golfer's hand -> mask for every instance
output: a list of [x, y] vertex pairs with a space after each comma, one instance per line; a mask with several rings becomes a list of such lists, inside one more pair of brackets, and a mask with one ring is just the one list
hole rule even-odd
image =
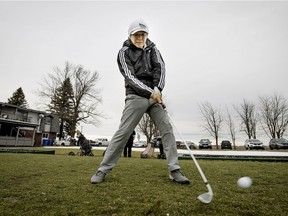
[[162, 103], [162, 97], [160, 93], [154, 92], [153, 92], [151, 96], [152, 99], [157, 103], [163, 104]]

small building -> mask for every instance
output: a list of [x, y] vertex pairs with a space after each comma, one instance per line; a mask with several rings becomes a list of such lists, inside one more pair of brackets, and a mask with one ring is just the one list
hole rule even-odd
[[0, 102], [0, 146], [31, 146], [52, 145], [52, 144], [56, 138], [56, 135], [59, 131], [59, 120], [58, 116], [42, 111], [24, 108], [18, 106]]

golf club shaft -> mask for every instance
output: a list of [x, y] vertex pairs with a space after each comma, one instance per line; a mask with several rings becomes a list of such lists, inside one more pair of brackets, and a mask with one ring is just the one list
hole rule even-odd
[[[172, 120], [172, 119], [168, 111], [167, 110], [166, 105], [162, 102], [161, 104], [164, 110], [166, 110], [166, 112], [170, 121], [184, 143], [195, 164], [205, 184], [206, 184], [209, 190], [210, 192], [211, 188], [210, 185], [209, 185], [206, 177], [203, 172], [201, 168], [193, 154], [185, 140], [180, 133]], [[160, 90], [155, 85], [154, 90], [154, 91], [158, 93], [159, 94], [161, 94]], [[208, 187], [208, 186], [208, 185], [210, 186]]]
[[[161, 104], [164, 110], [165, 110], [170, 122], [177, 132], [183, 141], [194, 162], [197, 168], [197, 169], [201, 176], [208, 190], [208, 193], [205, 193], [198, 196], [197, 199], [201, 201], [202, 202], [207, 204], [211, 202], [213, 198], [213, 192], [211, 187], [207, 180], [207, 179], [202, 170], [195, 157], [194, 156], [187, 143], [178, 130], [173, 121], [163, 101], [162, 100], [160, 104]], [[159, 94], [161, 95], [161, 94], [160, 90], [156, 87], [154, 87], [154, 91]]]
[[166, 109], [166, 111], [170, 121], [175, 129], [179, 135], [181, 139], [184, 143], [186, 147], [194, 162], [205, 184], [207, 185], [208, 183], [207, 179], [202, 170], [195, 157], [189, 147], [185, 140], [182, 136], [173, 122], [170, 115], [167, 111]]

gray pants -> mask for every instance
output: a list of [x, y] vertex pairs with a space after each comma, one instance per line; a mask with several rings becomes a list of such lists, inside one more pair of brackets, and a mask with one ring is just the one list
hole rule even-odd
[[110, 172], [117, 163], [126, 144], [131, 134], [138, 124], [145, 112], [147, 112], [150, 117], [153, 121], [158, 129], [159, 129], [166, 156], [166, 160], [169, 171], [172, 171], [180, 168], [178, 161], [178, 157], [175, 139], [173, 132], [173, 129], [170, 123], [166, 112], [161, 105], [156, 103], [151, 99], [149, 99], [135, 95], [128, 95], [125, 100], [125, 107], [122, 115], [121, 122], [119, 128], [114, 135], [111, 140], [107, 148], [103, 159], [98, 170], [104, 173]]

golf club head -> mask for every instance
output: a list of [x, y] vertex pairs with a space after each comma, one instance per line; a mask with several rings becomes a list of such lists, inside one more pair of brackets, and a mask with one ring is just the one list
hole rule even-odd
[[213, 195], [208, 192], [209, 193], [205, 193], [198, 196], [197, 199], [203, 203], [208, 204], [212, 201], [213, 197]]

